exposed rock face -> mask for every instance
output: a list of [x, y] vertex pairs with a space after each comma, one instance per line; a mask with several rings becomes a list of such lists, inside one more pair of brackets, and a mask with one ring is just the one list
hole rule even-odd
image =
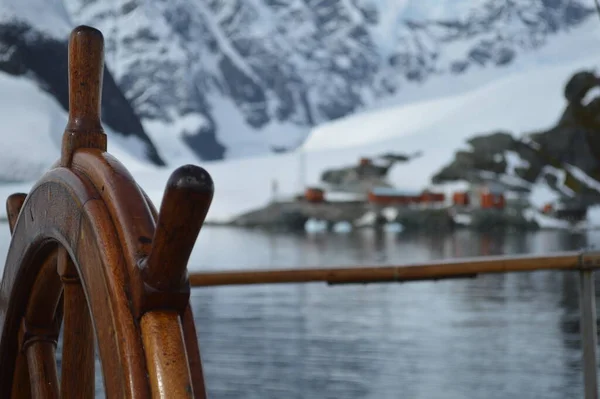
[[456, 152], [454, 160], [434, 176], [431, 181], [435, 184], [460, 180], [471, 180], [481, 171], [491, 172], [497, 174], [502, 174], [506, 172], [507, 164], [505, 152], [514, 150], [517, 145], [517, 143], [510, 133], [502, 132], [498, 132], [487, 135], [475, 136], [466, 143], [470, 146], [469, 150], [460, 150]]
[[[568, 105], [555, 126], [549, 130], [531, 133], [520, 139], [507, 132], [498, 132], [474, 137], [467, 142], [469, 148], [457, 152], [453, 161], [436, 174], [432, 179], [434, 183], [440, 183], [461, 180], [469, 181], [486, 172], [490, 172], [496, 175], [498, 180], [506, 180], [507, 176], [517, 178], [525, 185], [541, 179], [563, 196], [563, 200], [571, 206], [586, 206], [600, 203], [600, 114], [600, 98], [596, 98], [586, 104], [583, 99], [593, 87], [600, 86], [600, 79], [589, 71], [581, 71], [574, 74], [565, 86], [565, 95]], [[507, 156], [511, 153], [519, 158], [519, 165], [508, 165]], [[555, 171], [560, 171], [564, 177], [559, 177]]]
[[400, 211], [394, 221], [401, 224], [406, 231], [424, 231], [442, 233], [452, 230], [455, 226], [453, 218], [450, 215], [447, 210], [432, 210], [428, 209], [418, 210], [409, 210], [405, 209]]
[[332, 188], [338, 190], [365, 193], [371, 188], [375, 186], [380, 187], [392, 187], [385, 179], [391, 167], [397, 163], [402, 163], [407, 162], [421, 155], [421, 153], [411, 154], [401, 154], [387, 153], [373, 159], [368, 159], [368, 162], [359, 164], [355, 166], [332, 169], [324, 171], [321, 176], [321, 180]]
[[600, 98], [595, 98], [588, 104], [584, 104], [584, 98], [591, 89], [600, 85], [600, 79], [589, 71], [582, 71], [574, 74], [565, 87], [565, 94], [568, 104], [555, 127], [548, 131], [530, 134], [531, 139], [536, 142], [545, 153], [557, 161], [575, 166], [596, 179], [600, 178]]
[[[42, 34], [24, 23], [6, 23], [0, 25], [0, 71], [15, 75], [22, 75], [29, 76], [37, 81], [40, 87], [54, 96], [64, 109], [68, 111], [68, 57], [67, 40], [60, 41]], [[104, 73], [102, 112], [103, 122], [108, 126], [124, 136], [138, 138], [143, 148], [140, 155], [156, 165], [164, 165], [164, 161], [160, 157], [155, 146], [146, 134], [137, 115], [115, 82], [110, 72], [106, 69]]]
[[[67, 0], [65, 3], [75, 23], [86, 23], [100, 28], [107, 37], [107, 60], [119, 85], [144, 121], [159, 122], [174, 128], [172, 135], [179, 136], [203, 159], [215, 159], [246, 151], [250, 142], [264, 144], [264, 150], [295, 147], [310, 126], [347, 115], [379, 98], [398, 92], [403, 86], [420, 83], [435, 75], [464, 74], [482, 67], [501, 67], [511, 63], [522, 53], [541, 48], [554, 35], [579, 25], [596, 11], [584, 0], [532, 0], [510, 1], [486, 0], [456, 4], [451, 14], [433, 15], [417, 0], [391, 3], [368, 0], [265, 0], [261, 2], [244, 0], [152, 1], [129, 0], [116, 3], [99, 0]], [[181, 126], [177, 121], [195, 118], [197, 123]], [[277, 136], [261, 132], [277, 130]]]
[[521, 214], [511, 215], [499, 210], [497, 211], [476, 209], [471, 212], [472, 222], [470, 227], [480, 231], [488, 231], [505, 230], [510, 229], [520, 231], [529, 231], [539, 229], [539, 225], [534, 220], [528, 220]]
[[[483, 68], [501, 68], [517, 60], [521, 54], [542, 48], [555, 35], [578, 27], [596, 12], [588, 0], [528, 0], [460, 2], [440, 9], [422, 0], [390, 1], [360, 0], [197, 0], [123, 0], [115, 2], [100, 0], [3, 0], [0, 5], [0, 70], [13, 74], [29, 74], [65, 105], [65, 59], [68, 30], [76, 24], [84, 23], [98, 28], [105, 34], [107, 70], [104, 93], [104, 117], [106, 124], [126, 135], [141, 138], [146, 158], [161, 165], [160, 153], [167, 162], [179, 163], [182, 157], [208, 160], [296, 148], [313, 125], [350, 114], [410, 85], [417, 85], [434, 76], [464, 74]], [[159, 149], [153, 148], [146, 132]]]

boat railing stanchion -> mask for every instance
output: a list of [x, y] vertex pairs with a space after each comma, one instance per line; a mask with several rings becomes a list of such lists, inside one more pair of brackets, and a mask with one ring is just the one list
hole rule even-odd
[[580, 310], [581, 314], [580, 323], [582, 351], [584, 386], [584, 394], [585, 399], [598, 399], [597, 364], [597, 336], [596, 313], [596, 303], [594, 281], [594, 269], [589, 267], [590, 261], [586, 259], [586, 254], [582, 253], [580, 257], [580, 267], [579, 271], [580, 281]]

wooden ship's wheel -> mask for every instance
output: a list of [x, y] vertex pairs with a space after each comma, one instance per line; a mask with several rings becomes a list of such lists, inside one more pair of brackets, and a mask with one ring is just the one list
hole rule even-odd
[[[13, 194], [6, 202], [12, 238], [0, 287], [0, 398], [89, 398], [95, 395], [95, 349], [97, 345], [106, 396], [110, 398], [202, 398], [206, 396], [194, 322], [189, 303], [190, 288], [187, 271], [187, 261], [212, 200], [213, 184], [209, 174], [202, 168], [190, 165], [179, 168], [169, 178], [159, 214], [125, 168], [106, 152], [106, 136], [100, 123], [100, 105], [104, 59], [102, 34], [94, 28], [80, 26], [72, 32], [69, 45], [69, 121], [63, 137], [61, 158], [37, 183], [28, 194]], [[60, 381], [55, 353], [61, 326], [63, 340]]]

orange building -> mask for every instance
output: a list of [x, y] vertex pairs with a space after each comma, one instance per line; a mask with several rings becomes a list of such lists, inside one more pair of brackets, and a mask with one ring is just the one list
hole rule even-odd
[[399, 191], [392, 188], [382, 187], [378, 187], [370, 190], [368, 194], [368, 201], [373, 204], [382, 205], [406, 205], [419, 203], [421, 199], [421, 195], [416, 193], [404, 192]]
[[305, 191], [304, 197], [308, 202], [317, 203], [324, 202], [324, 192], [322, 189], [316, 188], [307, 188]]
[[501, 183], [495, 182], [484, 182], [486, 183], [473, 184], [470, 190], [470, 205], [476, 209], [504, 209], [506, 202], [504, 193], [506, 188]]
[[399, 205], [422, 204], [437, 204], [445, 202], [445, 195], [442, 193], [436, 193], [428, 191], [425, 191], [421, 193], [417, 193], [401, 192], [392, 188], [375, 188], [368, 192], [368, 201], [371, 203], [381, 205]]
[[420, 202], [423, 203], [437, 203], [444, 202], [445, 200], [445, 195], [442, 193], [437, 193], [428, 191], [424, 191], [421, 195], [420, 198]]
[[488, 192], [485, 191], [480, 194], [480, 207], [483, 209], [490, 209], [495, 208], [500, 209], [504, 209], [505, 205], [505, 199], [503, 194]]
[[469, 195], [467, 192], [454, 192], [452, 200], [454, 205], [459, 206], [468, 206], [470, 203], [469, 199], [470, 201]]

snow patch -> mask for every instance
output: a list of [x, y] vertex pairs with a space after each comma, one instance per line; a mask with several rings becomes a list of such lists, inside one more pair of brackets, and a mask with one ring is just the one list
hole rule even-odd
[[74, 26], [66, 9], [62, 0], [3, 0], [0, 4], [0, 21], [26, 23], [41, 32], [51, 37], [61, 40], [67, 40], [71, 30]]
[[[49, 94], [43, 91], [30, 79], [23, 77], [17, 77], [0, 72], [0, 119], [6, 132], [3, 136], [3, 141], [0, 150], [0, 182], [36, 180], [51, 165], [60, 157], [61, 142], [64, 129], [67, 123], [67, 114], [54, 98]], [[145, 158], [146, 144], [136, 137], [129, 137], [114, 133], [110, 128], [106, 127], [106, 131], [109, 136], [108, 145], [109, 152], [114, 155], [132, 170], [148, 169], [149, 164], [141, 160]]]
[[[504, 69], [491, 68], [458, 78], [438, 77], [424, 84], [408, 86], [395, 101], [402, 104], [355, 115], [316, 127], [298, 151], [282, 154], [255, 155], [271, 151], [270, 144], [289, 148], [305, 138], [308, 130], [285, 124], [271, 123], [253, 136], [248, 135], [248, 126], [231, 100], [214, 96], [209, 99], [216, 112], [215, 119], [219, 124], [219, 140], [233, 150], [226, 156], [247, 158], [201, 163], [213, 176], [216, 189], [214, 201], [208, 216], [209, 221], [227, 221], [239, 214], [266, 205], [271, 199], [271, 186], [273, 179], [279, 181], [279, 196], [286, 197], [302, 191], [305, 185], [319, 185], [323, 169], [355, 164], [360, 157], [392, 152], [406, 152], [423, 151], [423, 156], [394, 166], [389, 176], [390, 182], [401, 190], [419, 192], [430, 184], [431, 177], [444, 165], [451, 161], [455, 151], [465, 145], [465, 140], [473, 135], [502, 129], [516, 134], [550, 127], [564, 109], [563, 86], [574, 71], [600, 64], [600, 57], [588, 57], [589, 52], [582, 49], [597, 47], [598, 40], [588, 34], [600, 30], [587, 25], [571, 35], [566, 34], [530, 57], [520, 57], [515, 64]], [[0, 74], [0, 115], [7, 130], [15, 134], [6, 137], [0, 152], [0, 160], [4, 165], [0, 173], [2, 179], [38, 179], [40, 171], [58, 159], [60, 138], [66, 121], [66, 115], [54, 100], [29, 81]], [[139, 144], [109, 139], [111, 149], [126, 165], [158, 207], [171, 170], [184, 163], [197, 163], [197, 157], [175, 134], [201, 127], [206, 121], [197, 114], [182, 118], [177, 116], [178, 124], [145, 120], [144, 126], [163, 157], [173, 164], [168, 168], [157, 168], [134, 161], [133, 155], [142, 150]], [[543, 183], [534, 185], [531, 200], [537, 208], [559, 197]], [[31, 186], [26, 184], [0, 186], [1, 195], [7, 195]], [[0, 6], [1, 16], [17, 1], [13, 0]], [[506, 154], [511, 168], [516, 167], [519, 161]], [[447, 190], [460, 187], [461, 183], [442, 185]], [[27, 4], [41, 4], [41, 0], [27, 0]], [[140, 21], [132, 30], [141, 28], [146, 23]], [[447, 97], [427, 100], [442, 93]]]
[[225, 97], [216, 95], [210, 97], [214, 117], [217, 124], [217, 138], [227, 149], [226, 158], [231, 159], [264, 155], [272, 152], [275, 147], [293, 150], [299, 146], [309, 133], [308, 128], [295, 126], [290, 123], [284, 123], [272, 121], [265, 126], [252, 132], [253, 128], [248, 125], [243, 116], [237, 109], [233, 101]]

